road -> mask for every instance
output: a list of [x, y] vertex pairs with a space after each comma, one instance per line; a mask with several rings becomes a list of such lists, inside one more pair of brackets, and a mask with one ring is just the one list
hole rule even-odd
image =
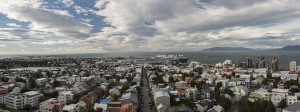
[[[229, 112], [238, 112], [239, 111], [238, 108], [238, 102], [236, 103], [234, 103], [228, 111]], [[250, 88], [249, 91], [249, 93], [245, 96], [243, 96], [240, 100], [240, 101], [243, 100], [248, 100], [248, 98], [251, 92], [255, 91], [255, 89], [254, 88]]]
[[142, 97], [141, 106], [141, 108], [142, 112], [155, 112], [155, 108], [154, 110], [153, 105], [155, 103], [151, 102], [153, 101], [151, 96], [150, 95], [151, 91], [150, 93], [149, 82], [148, 84], [146, 69], [143, 69], [142, 72], [142, 80], [141, 82], [143, 83], [141, 87], [141, 92], [142, 92], [140, 97]]

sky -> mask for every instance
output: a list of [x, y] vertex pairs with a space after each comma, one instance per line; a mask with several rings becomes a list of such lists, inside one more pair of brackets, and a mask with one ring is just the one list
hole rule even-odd
[[0, 0], [0, 54], [54, 54], [77, 53], [129, 52], [158, 52], [181, 51], [199, 51], [203, 49], [214, 47], [244, 47], [256, 49], [267, 49], [278, 48], [290, 45], [298, 45], [300, 41], [300, 0]]

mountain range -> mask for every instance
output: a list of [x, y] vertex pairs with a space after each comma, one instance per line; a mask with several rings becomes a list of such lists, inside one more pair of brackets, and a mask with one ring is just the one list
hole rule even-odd
[[201, 50], [204, 51], [212, 51], [216, 52], [227, 51], [244, 52], [255, 51], [300, 51], [300, 45], [296, 45], [292, 46], [286, 46], [281, 48], [275, 49], [258, 50], [257, 50], [249, 48], [241, 47], [215, 47]]

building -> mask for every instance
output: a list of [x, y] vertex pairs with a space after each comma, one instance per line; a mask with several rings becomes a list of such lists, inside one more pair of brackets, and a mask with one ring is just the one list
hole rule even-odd
[[41, 87], [46, 85], [48, 83], [48, 79], [46, 78], [40, 78], [36, 79], [36, 81], [37, 85]]
[[291, 105], [297, 102], [297, 96], [287, 96], [286, 99], [287, 104], [290, 105]]
[[295, 61], [291, 61], [290, 64], [290, 72], [296, 72], [297, 70], [296, 62]]
[[63, 106], [60, 106], [60, 104], [56, 98], [52, 98], [50, 99], [40, 103], [39, 107], [39, 111], [42, 112], [53, 112], [55, 110], [62, 110]]
[[8, 91], [6, 90], [0, 90], [0, 103], [4, 103], [4, 98], [8, 93]]
[[252, 60], [251, 59], [247, 57], [246, 60], [246, 68], [253, 68]]
[[283, 109], [282, 108], [282, 112], [300, 112], [300, 105], [299, 107], [300, 103], [300, 102], [296, 102], [298, 103], [295, 103], [291, 105], [290, 105], [287, 107]]
[[277, 57], [273, 56], [272, 59], [270, 66], [270, 71], [274, 72], [279, 70], [279, 63]]
[[264, 57], [260, 55], [259, 57], [258, 55], [258, 68], [265, 68], [265, 61]]
[[25, 105], [29, 104], [30, 105], [33, 107], [37, 107], [39, 104], [39, 100], [43, 95], [38, 92], [34, 91], [30, 91], [22, 94], [10, 94], [4, 97], [4, 103], [8, 108], [15, 109], [22, 109], [24, 106]]
[[72, 100], [74, 96], [74, 94], [70, 91], [64, 91], [60, 93], [59, 94], [58, 99], [59, 103], [63, 104], [61, 105], [66, 105], [66, 103], [68, 100]]
[[170, 97], [168, 93], [165, 91], [159, 90], [154, 92], [154, 96], [152, 97], [154, 97], [154, 101], [156, 105], [160, 105], [161, 104], [167, 107], [170, 107]]

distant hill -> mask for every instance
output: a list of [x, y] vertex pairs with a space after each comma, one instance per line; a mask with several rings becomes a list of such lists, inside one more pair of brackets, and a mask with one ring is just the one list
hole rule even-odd
[[300, 51], [300, 45], [296, 45], [294, 46], [287, 46], [277, 49], [273, 49], [273, 51]]
[[255, 51], [253, 49], [241, 47], [214, 47], [212, 48], [204, 49], [201, 51]]

